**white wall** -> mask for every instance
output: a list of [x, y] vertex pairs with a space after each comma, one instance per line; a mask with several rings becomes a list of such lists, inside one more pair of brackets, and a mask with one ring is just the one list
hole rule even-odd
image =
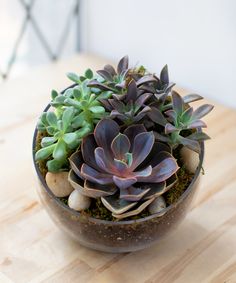
[[116, 60], [128, 53], [133, 64], [140, 62], [151, 70], [158, 73], [163, 65], [167, 63], [169, 67], [171, 79], [179, 85], [236, 108], [236, 93], [235, 89], [236, 77], [236, 1], [232, 0], [149, 0], [83, 0], [82, 5], [83, 16], [82, 21], [82, 50], [98, 54]]

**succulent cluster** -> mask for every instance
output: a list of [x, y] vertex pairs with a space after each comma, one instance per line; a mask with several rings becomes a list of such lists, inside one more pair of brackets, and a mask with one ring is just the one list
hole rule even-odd
[[46, 136], [42, 139], [41, 146], [42, 147], [36, 154], [36, 160], [48, 159], [47, 164], [48, 171], [55, 172], [62, 170], [68, 165], [68, 157], [81, 143], [83, 137], [92, 132], [96, 123], [106, 116], [105, 109], [99, 101], [99, 97], [92, 88], [87, 87], [89, 80], [93, 78], [93, 73], [89, 68], [85, 73], [85, 75], [80, 77], [70, 72], [67, 76], [77, 84], [67, 89], [64, 93], [60, 94], [54, 90], [53, 90], [51, 94], [52, 99], [51, 104], [55, 111], [45, 112], [40, 117], [37, 127], [39, 131], [46, 133]]
[[92, 198], [100, 198], [104, 206], [111, 212], [113, 216], [119, 219], [139, 214], [157, 198], [170, 189], [177, 179], [178, 161], [173, 156], [173, 150], [185, 146], [200, 154], [200, 142], [210, 138], [201, 130], [207, 126], [201, 119], [212, 110], [213, 106], [208, 104], [202, 105], [195, 110], [191, 107], [189, 103], [203, 99], [200, 95], [192, 94], [182, 97], [173, 89], [174, 83], [170, 83], [167, 65], [162, 69], [159, 77], [155, 74], [149, 73], [144, 67], [130, 68], [127, 55], [120, 60], [116, 69], [112, 65], [107, 65], [95, 75], [89, 68], [82, 77], [70, 72], [68, 76], [75, 84], [62, 93], [52, 92], [52, 99], [51, 104], [53, 111], [43, 113], [38, 124], [38, 130], [44, 133], [44, 137], [41, 142], [41, 148], [36, 154], [36, 160], [47, 160], [47, 170], [56, 172], [65, 170], [69, 171], [69, 181], [73, 187], [83, 195]]
[[70, 158], [71, 170], [69, 174], [69, 180], [73, 187], [78, 190], [84, 195], [95, 198], [101, 197], [102, 202], [112, 213], [115, 218], [122, 218], [138, 214], [158, 196], [162, 194], [166, 191], [167, 186], [166, 181], [179, 169], [176, 161], [171, 154], [169, 146], [155, 141], [153, 132], [148, 132], [143, 125], [138, 124], [127, 127], [121, 134], [119, 125], [114, 121], [110, 119], [103, 119], [97, 125], [93, 134], [88, 135], [83, 141], [80, 151], [75, 152]]

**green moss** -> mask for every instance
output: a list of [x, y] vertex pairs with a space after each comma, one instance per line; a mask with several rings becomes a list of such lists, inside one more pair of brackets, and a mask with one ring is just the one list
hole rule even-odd
[[60, 199], [60, 201], [61, 201], [66, 205], [68, 205], [68, 197], [63, 197], [58, 199]]
[[[36, 138], [36, 143], [35, 152], [37, 152], [40, 148], [41, 150], [41, 142], [44, 137], [48, 135], [47, 134], [46, 132], [39, 132], [38, 130]], [[37, 161], [38, 166], [41, 173], [44, 178], [45, 178], [47, 171], [47, 169], [46, 164], [47, 160], [39, 160], [41, 161]]]
[[189, 173], [183, 165], [178, 171], [177, 173], [178, 179], [177, 183], [168, 191], [164, 194], [164, 197], [166, 201], [167, 205], [167, 206], [172, 204], [176, 202], [187, 188], [191, 182], [193, 178], [194, 174]]

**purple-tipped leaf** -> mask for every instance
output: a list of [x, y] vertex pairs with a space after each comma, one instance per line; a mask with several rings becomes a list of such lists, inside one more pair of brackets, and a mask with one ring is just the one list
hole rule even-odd
[[72, 169], [75, 173], [76, 175], [82, 179], [83, 179], [83, 177], [81, 173], [81, 167], [83, 163], [83, 160], [82, 155], [80, 151], [76, 151], [78, 152], [75, 152], [71, 155], [69, 159], [70, 165]]
[[163, 194], [166, 190], [166, 182], [162, 182], [158, 183], [152, 183], [146, 184], [144, 183], [140, 186], [144, 189], [149, 189], [149, 190], [145, 196], [144, 195], [144, 199], [150, 199], [154, 197], [156, 198], [157, 197]]
[[[132, 209], [124, 213], [120, 214], [112, 213], [112, 216], [118, 219], [121, 219], [133, 216], [141, 213], [150, 203], [154, 201], [154, 198], [150, 198], [152, 199], [149, 199], [141, 203], [141, 205], [140, 205], [136, 208], [132, 210]], [[135, 202], [136, 204], [138, 203], [136, 202]]]
[[142, 85], [147, 83], [154, 82], [156, 81], [155, 77], [152, 75], [147, 75], [145, 76], [144, 76], [137, 81], [136, 83], [138, 87]]
[[117, 73], [120, 74], [126, 71], [128, 68], [129, 61], [128, 56], [124, 56], [119, 62], [117, 68]]
[[104, 148], [106, 152], [109, 152], [111, 149], [111, 147], [110, 147], [113, 140], [119, 133], [119, 125], [114, 121], [110, 119], [102, 119], [97, 125], [94, 131], [94, 134], [96, 142], [100, 147]]
[[152, 167], [150, 164], [149, 166], [144, 169], [143, 169], [139, 171], [134, 172], [134, 176], [138, 178], [139, 177], [147, 177], [151, 175], [152, 173]]
[[114, 174], [120, 176], [125, 176], [130, 173], [128, 172], [130, 171], [128, 166], [124, 161], [116, 159], [114, 159], [114, 165], [115, 167]]
[[132, 79], [128, 86], [126, 98], [125, 98], [127, 102], [130, 101], [136, 101], [138, 93], [137, 91], [137, 87], [135, 81], [133, 80]]
[[204, 121], [200, 120], [196, 120], [194, 121], [189, 124], [187, 128], [189, 129], [202, 128], [202, 127], [205, 128], [207, 127], [206, 123]]
[[167, 123], [165, 126], [165, 134], [167, 134], [175, 132], [179, 130], [179, 129], [172, 125], [173, 124]]
[[199, 142], [197, 141], [186, 138], [180, 136], [179, 139], [179, 140], [181, 143], [182, 144], [192, 150], [198, 153], [200, 153], [200, 149], [201, 150]]
[[138, 178], [138, 182], [148, 182], [155, 183], [162, 182], [166, 180], [176, 172], [179, 168], [175, 160], [175, 159], [170, 157], [165, 159], [156, 166], [153, 169], [151, 176], [145, 177], [140, 177]]
[[210, 139], [210, 138], [206, 133], [200, 132], [196, 132], [192, 134], [187, 137], [189, 139], [195, 140], [198, 141], [202, 141]]
[[125, 105], [122, 101], [115, 99], [110, 99], [108, 100], [110, 104], [113, 108], [111, 108], [120, 112], [123, 112], [124, 108], [125, 110]]
[[124, 199], [128, 201], [139, 201], [141, 199], [149, 192], [150, 188], [143, 189], [134, 187], [135, 186], [131, 186], [126, 189], [121, 190], [120, 195], [120, 199]]
[[114, 67], [108, 64], [104, 66], [104, 70], [108, 72], [108, 74], [109, 72], [111, 76], [115, 76], [116, 75], [116, 71], [115, 71]]
[[173, 110], [168, 110], [164, 113], [169, 117], [169, 120], [174, 121], [177, 119], [177, 113]]
[[174, 91], [172, 91], [172, 97], [173, 109], [178, 115], [182, 113], [184, 108], [184, 105], [182, 97], [176, 92]]
[[145, 132], [147, 132], [146, 128], [142, 125], [140, 124], [136, 124], [138, 125], [132, 125], [125, 129], [124, 133], [129, 139], [131, 146], [131, 152], [133, 148], [134, 138], [139, 134]]
[[92, 182], [97, 183], [102, 185], [113, 184], [112, 175], [104, 173], [99, 172], [91, 167], [84, 163], [81, 168], [81, 173], [83, 177], [84, 178]]
[[163, 115], [160, 110], [155, 107], [151, 107], [151, 111], [148, 113], [148, 117], [154, 122], [162, 126], [165, 126], [167, 122], [167, 121]]
[[194, 111], [193, 115], [193, 119], [200, 119], [206, 115], [210, 112], [211, 112], [214, 107], [214, 106], [209, 104], [205, 104], [201, 106]]
[[111, 74], [105, 70], [98, 70], [97, 73], [103, 78], [108, 81], [112, 82], [113, 80], [113, 78]]
[[113, 176], [113, 180], [116, 185], [119, 189], [125, 189], [131, 186], [137, 182], [137, 178], [133, 177], [123, 177]]
[[121, 199], [114, 195], [106, 197], [104, 197], [100, 198], [104, 206], [113, 213], [117, 214], [118, 215], [123, 213], [135, 206], [138, 203], [136, 202], [132, 202]]
[[90, 166], [97, 170], [98, 170], [98, 167], [95, 160], [94, 152], [97, 146], [95, 139], [93, 134], [89, 134], [89, 135], [83, 138], [81, 146], [81, 149], [84, 162], [88, 164]]
[[99, 167], [99, 171], [101, 171], [106, 172], [112, 174], [114, 172], [115, 168], [114, 166], [112, 157], [110, 156], [110, 152], [107, 152], [105, 153], [103, 148], [101, 147], [97, 147], [95, 150], [95, 158], [98, 169]]
[[161, 71], [160, 76], [160, 80], [165, 84], [169, 84], [169, 78], [168, 71], [168, 67], [166, 64]]
[[115, 158], [120, 160], [124, 159], [126, 153], [129, 152], [130, 148], [131, 145], [129, 140], [127, 136], [123, 134], [118, 134], [113, 140], [111, 144], [111, 148]]
[[136, 136], [134, 140], [133, 148], [132, 152], [133, 154], [133, 158], [132, 169], [134, 169], [142, 163], [149, 154], [153, 146], [154, 142], [154, 137], [153, 132], [144, 132], [146, 133], [141, 133]]
[[136, 104], [138, 107], [139, 105], [138, 110], [142, 105], [143, 107], [143, 104], [153, 95], [150, 93], [145, 93], [141, 95], [140, 95], [136, 101], [135, 105]]
[[91, 181], [86, 180], [84, 184], [84, 189], [82, 193], [87, 195], [88, 196], [94, 198], [98, 198], [113, 195], [117, 190], [116, 186], [111, 184], [107, 185], [103, 185], [95, 183], [89, 182]]
[[112, 91], [114, 90], [108, 86], [105, 86], [107, 85], [101, 83], [96, 80], [92, 80], [94, 81], [90, 81], [87, 85], [89, 87], [99, 88], [99, 89], [107, 91], [107, 90]]
[[203, 100], [203, 97], [197, 94], [190, 94], [183, 97], [184, 104], [185, 103], [189, 103], [201, 100], [202, 98]]

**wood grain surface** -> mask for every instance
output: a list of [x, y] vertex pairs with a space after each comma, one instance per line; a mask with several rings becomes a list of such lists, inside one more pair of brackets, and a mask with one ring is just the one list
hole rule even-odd
[[183, 222], [171, 235], [152, 247], [139, 252], [122, 254], [108, 254], [94, 251], [83, 247], [66, 237], [52, 222], [40, 203], [35, 188], [37, 184], [31, 158], [31, 145], [33, 131], [39, 115], [48, 102], [51, 88], [62, 90], [70, 83], [64, 74], [68, 71], [80, 72], [89, 67], [96, 69], [100, 68], [104, 65], [105, 60], [92, 56], [84, 55], [79, 55], [69, 60], [52, 64], [35, 70], [21, 78], [12, 79], [0, 85], [0, 99], [1, 103], [0, 118], [0, 176], [0, 283], [69, 283], [73, 282], [120, 283], [173, 283], [202, 283], [206, 282], [219, 283], [236, 283], [236, 277], [236, 111], [215, 103], [215, 109], [205, 120], [208, 124], [208, 134], [213, 138], [206, 143], [205, 170], [198, 193], [191, 210]]

